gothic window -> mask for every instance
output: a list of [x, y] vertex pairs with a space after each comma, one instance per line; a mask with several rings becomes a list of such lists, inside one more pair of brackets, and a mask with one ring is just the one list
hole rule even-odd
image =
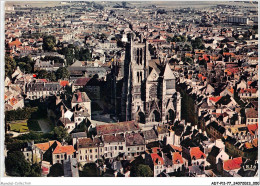
[[140, 123], [143, 123], [144, 125], [145, 121], [145, 116], [143, 112], [139, 112], [137, 117], [137, 121]]
[[151, 116], [151, 121], [154, 122], [159, 122], [160, 120], [160, 113], [156, 110], [155, 109]]
[[152, 85], [150, 88], [149, 93], [150, 98], [156, 98], [157, 96], [157, 86], [156, 85]]
[[139, 55], [140, 51], [139, 53], [139, 48], [137, 48], [137, 60], [136, 61], [138, 65], [139, 63]]
[[142, 60], [143, 52], [141, 48], [140, 51], [140, 63], [138, 63], [142, 65]]

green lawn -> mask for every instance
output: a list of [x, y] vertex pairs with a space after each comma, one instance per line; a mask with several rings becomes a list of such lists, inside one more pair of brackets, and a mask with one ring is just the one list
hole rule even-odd
[[28, 126], [27, 125], [27, 120], [15, 120], [17, 121], [8, 122], [9, 126], [10, 126], [10, 130], [16, 132], [22, 133], [24, 132], [28, 132], [29, 130]]

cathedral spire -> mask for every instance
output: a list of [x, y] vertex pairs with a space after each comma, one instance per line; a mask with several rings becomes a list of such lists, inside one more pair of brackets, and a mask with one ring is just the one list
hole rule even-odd
[[170, 79], [175, 79], [175, 77], [170, 67], [168, 62], [166, 62], [165, 71], [164, 70], [164, 75], [163, 75], [165, 80]]

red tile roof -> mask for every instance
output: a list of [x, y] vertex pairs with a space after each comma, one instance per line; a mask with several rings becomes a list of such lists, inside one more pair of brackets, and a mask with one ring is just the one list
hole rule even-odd
[[[44, 143], [35, 144], [35, 146], [42, 150], [43, 151], [47, 151], [49, 148], [55, 141], [54, 139], [53, 141], [51, 141]], [[58, 141], [56, 141], [58, 143], [56, 144], [60, 145], [62, 144]]]
[[255, 135], [255, 133], [258, 129], [258, 123], [254, 124], [247, 125], [248, 131], [249, 131], [251, 135]]
[[199, 147], [192, 147], [190, 150], [190, 154], [191, 158], [194, 158], [195, 156], [195, 159], [201, 159], [206, 158], [206, 155], [201, 151]]
[[256, 93], [257, 89], [253, 89], [255, 88], [251, 89], [242, 89], [241, 88], [240, 93]]
[[208, 99], [216, 103], [217, 102], [222, 98], [222, 96], [219, 96], [215, 97], [211, 97]]
[[64, 146], [58, 145], [53, 152], [53, 154], [59, 154], [64, 153], [69, 154], [73, 154], [75, 151], [74, 147], [72, 145], [66, 146]]
[[17, 47], [23, 44], [17, 39], [16, 40], [9, 43], [9, 46], [15, 46]]
[[151, 157], [153, 161], [154, 165], [159, 165], [157, 164], [162, 165], [164, 164], [163, 158], [156, 153], [152, 153], [151, 156]]
[[224, 170], [232, 170], [241, 168], [242, 161], [242, 157], [238, 157], [238, 158], [231, 159], [229, 160], [225, 160], [223, 166]]
[[60, 81], [60, 85], [64, 87], [70, 84], [68, 83], [70, 82], [63, 80], [65, 81]]
[[178, 152], [174, 152], [172, 155], [173, 164], [176, 164], [183, 163], [183, 159], [180, 153]]

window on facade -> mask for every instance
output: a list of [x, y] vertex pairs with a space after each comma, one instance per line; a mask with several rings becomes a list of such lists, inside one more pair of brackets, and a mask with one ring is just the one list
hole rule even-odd
[[80, 160], [82, 160], [82, 156], [80, 156]]
[[143, 147], [141, 147], [141, 150], [143, 150]]
[[255, 122], [257, 122], [257, 119], [255, 119]]
[[100, 152], [102, 152], [102, 148], [101, 147]]
[[112, 150], [112, 145], [110, 148], [111, 152]]
[[85, 155], [85, 160], [87, 160], [87, 155]]
[[105, 151], [107, 151], [107, 147], [105, 147]]
[[95, 155], [95, 158], [97, 158], [97, 155]]
[[90, 160], [92, 160], [92, 155], [90, 155]]
[[149, 90], [149, 94], [150, 98], [154, 98], [157, 97], [157, 86], [156, 85], [152, 85]]
[[85, 153], [87, 153], [87, 150], [85, 150]]
[[117, 146], [115, 146], [115, 150], [117, 150]]
[[55, 156], [58, 158], [61, 156], [57, 155]]
[[137, 150], [139, 150], [139, 147], [137, 147]]
[[92, 153], [92, 149], [90, 149], [90, 153]]
[[130, 151], [130, 148], [128, 148], [128, 151]]
[[63, 155], [61, 155], [61, 158], [63, 158]]
[[123, 146], [119, 146], [119, 150], [123, 150]]

